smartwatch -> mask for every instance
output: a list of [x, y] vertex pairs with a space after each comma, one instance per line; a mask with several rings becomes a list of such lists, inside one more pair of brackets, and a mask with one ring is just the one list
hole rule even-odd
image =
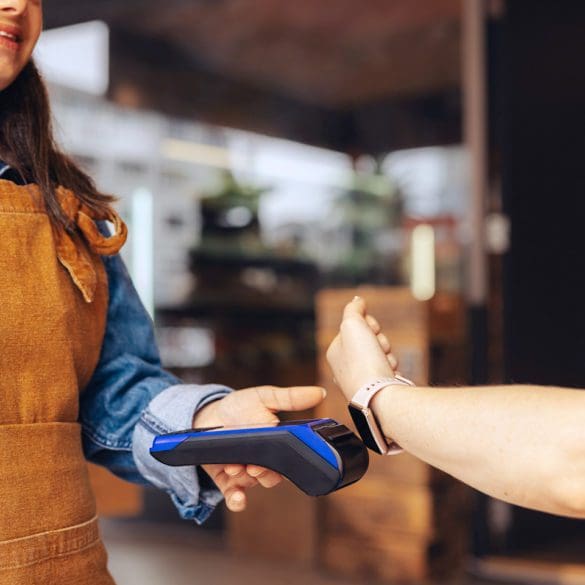
[[404, 386], [414, 386], [414, 383], [400, 375], [396, 374], [393, 378], [380, 378], [360, 388], [353, 397], [348, 406], [349, 411], [353, 421], [365, 445], [371, 450], [379, 454], [386, 455], [400, 454], [403, 450], [396, 442], [391, 439], [385, 437], [376, 418], [369, 405], [374, 396], [380, 391], [388, 387], [397, 385]]

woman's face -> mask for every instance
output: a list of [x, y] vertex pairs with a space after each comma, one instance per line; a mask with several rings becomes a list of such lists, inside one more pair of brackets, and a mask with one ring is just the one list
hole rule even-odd
[[0, 91], [6, 89], [16, 78], [28, 62], [42, 30], [42, 0], [0, 0]]

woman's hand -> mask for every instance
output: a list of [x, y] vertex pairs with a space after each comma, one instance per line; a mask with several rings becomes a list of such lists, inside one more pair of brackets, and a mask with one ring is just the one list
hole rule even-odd
[[[281, 388], [266, 386], [240, 390], [210, 404], [197, 413], [193, 422], [194, 428], [203, 428], [247, 424], [268, 424], [280, 421], [275, 413], [282, 411], [302, 411], [316, 406], [323, 400], [326, 394], [325, 390], [319, 387], [303, 387]], [[246, 506], [246, 490], [258, 484], [267, 488], [274, 487], [282, 481], [282, 476], [273, 471], [255, 465], [223, 465], [219, 464], [202, 466], [224, 495], [228, 509], [235, 512], [244, 510]]]
[[389, 377], [393, 376], [398, 366], [397, 360], [392, 353], [389, 341], [381, 331], [380, 326], [374, 317], [368, 315], [365, 301], [359, 297], [355, 297], [345, 308], [339, 333], [331, 344], [327, 352], [327, 359], [333, 372], [336, 381], [349, 401], [360, 387], [378, 378]]

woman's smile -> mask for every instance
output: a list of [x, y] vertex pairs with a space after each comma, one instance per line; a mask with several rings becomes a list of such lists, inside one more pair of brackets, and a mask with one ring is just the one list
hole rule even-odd
[[12, 25], [0, 24], [0, 46], [16, 53], [21, 45], [22, 39], [22, 33], [20, 28]]
[[42, 5], [40, 0], [0, 0], [0, 91], [4, 90], [17, 78], [31, 58], [33, 51], [42, 29]]

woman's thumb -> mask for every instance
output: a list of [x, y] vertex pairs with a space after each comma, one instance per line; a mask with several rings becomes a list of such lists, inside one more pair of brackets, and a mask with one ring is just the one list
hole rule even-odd
[[283, 388], [268, 386], [257, 388], [258, 396], [265, 407], [274, 412], [287, 411], [302, 411], [316, 406], [323, 401], [326, 395], [326, 389], [315, 386], [303, 386]]

